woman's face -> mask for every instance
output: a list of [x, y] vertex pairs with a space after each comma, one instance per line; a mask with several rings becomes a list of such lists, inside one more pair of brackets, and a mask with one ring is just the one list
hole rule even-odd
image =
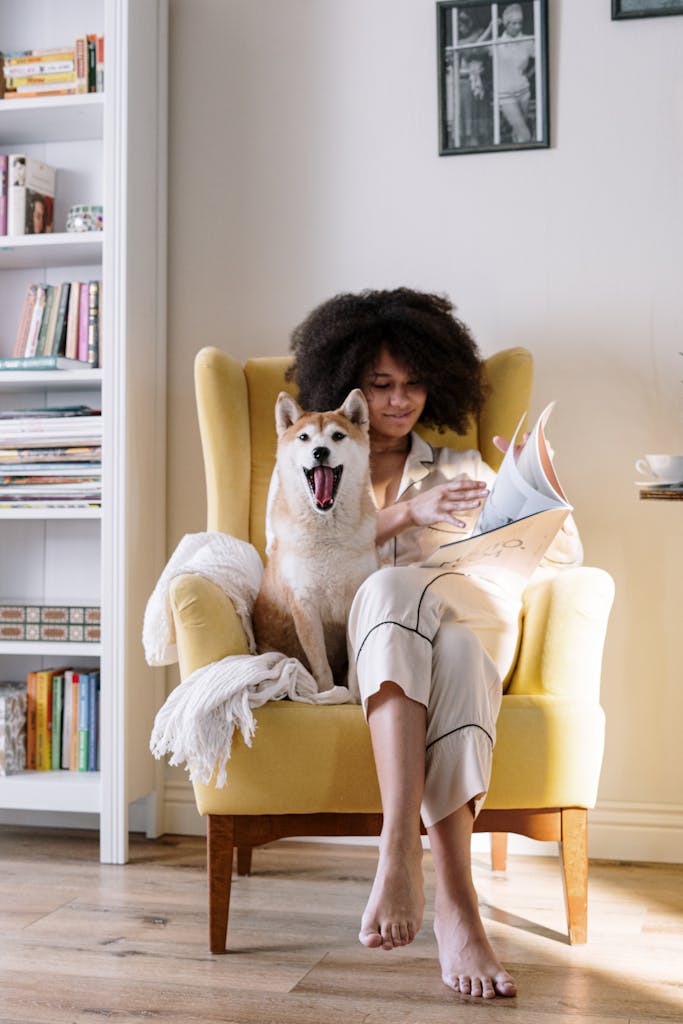
[[397, 440], [406, 437], [413, 429], [424, 409], [427, 398], [426, 388], [404, 363], [397, 362], [387, 349], [383, 348], [373, 366], [367, 371], [361, 386], [368, 403], [371, 442]]

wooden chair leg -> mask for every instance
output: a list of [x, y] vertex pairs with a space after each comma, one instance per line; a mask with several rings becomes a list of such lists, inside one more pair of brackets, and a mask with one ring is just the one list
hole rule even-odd
[[561, 811], [562, 832], [561, 849], [564, 888], [568, 930], [570, 944], [585, 944], [587, 940], [588, 851], [587, 846], [587, 810], [579, 808], [566, 808]]
[[207, 833], [208, 904], [209, 916], [209, 944], [211, 953], [225, 953], [227, 934], [234, 845], [234, 824], [232, 816], [218, 815], [209, 815]]
[[238, 847], [237, 852], [237, 872], [239, 876], [249, 876], [251, 871], [253, 847]]
[[508, 833], [502, 832], [491, 833], [491, 870], [505, 872], [507, 865], [508, 837]]

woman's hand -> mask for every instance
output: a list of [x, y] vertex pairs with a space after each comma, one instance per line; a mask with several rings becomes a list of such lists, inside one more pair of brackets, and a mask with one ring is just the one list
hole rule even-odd
[[429, 526], [443, 522], [449, 522], [460, 527], [467, 525], [455, 516], [455, 512], [478, 508], [489, 492], [485, 482], [470, 479], [466, 474], [461, 474], [450, 481], [419, 494], [406, 503], [409, 507], [411, 524], [415, 526]]

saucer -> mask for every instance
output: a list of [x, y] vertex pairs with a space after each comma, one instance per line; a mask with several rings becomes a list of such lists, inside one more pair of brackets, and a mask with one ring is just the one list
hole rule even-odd
[[645, 487], [649, 489], [676, 489], [683, 488], [683, 481], [671, 482], [664, 483], [660, 481], [649, 481], [637, 480], [634, 485], [641, 487]]

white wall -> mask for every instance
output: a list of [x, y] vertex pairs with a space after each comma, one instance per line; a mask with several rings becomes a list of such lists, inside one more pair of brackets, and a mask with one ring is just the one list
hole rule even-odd
[[[597, 856], [683, 859], [683, 658], [683, 504], [638, 501], [633, 461], [644, 452], [683, 451], [683, 314], [679, 285], [683, 229], [683, 16], [612, 23], [609, 0], [551, 0], [551, 149], [442, 158], [437, 155], [435, 5], [429, 0], [171, 0], [169, 545], [204, 525], [203, 481], [192, 390], [192, 359], [198, 347], [213, 342], [239, 356], [285, 353], [291, 328], [319, 301], [341, 290], [404, 284], [449, 293], [486, 353], [514, 344], [528, 345], [536, 357], [535, 409], [555, 397], [551, 434], [561, 477], [576, 507], [588, 561], [612, 572], [618, 591], [605, 657], [603, 696], [609, 731], [598, 809], [593, 816], [591, 852]], [[168, 772], [168, 827], [184, 822], [189, 792], [179, 772]]]

